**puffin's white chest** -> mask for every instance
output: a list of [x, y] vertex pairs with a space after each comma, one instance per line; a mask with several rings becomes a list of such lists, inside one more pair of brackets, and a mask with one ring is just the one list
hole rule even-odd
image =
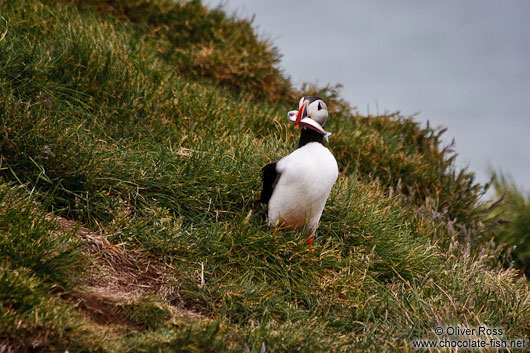
[[269, 225], [274, 226], [277, 222], [282, 226], [299, 227], [308, 226], [312, 231], [316, 229], [331, 189], [338, 176], [338, 167], [335, 159], [329, 150], [320, 143], [312, 142], [300, 148], [278, 161], [276, 167], [280, 175], [268, 204]]

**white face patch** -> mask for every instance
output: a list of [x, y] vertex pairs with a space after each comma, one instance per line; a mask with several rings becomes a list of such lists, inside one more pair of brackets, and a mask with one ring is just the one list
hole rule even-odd
[[324, 126], [328, 116], [328, 111], [326, 103], [322, 100], [318, 99], [309, 104], [307, 108], [307, 112], [309, 117], [310, 117], [317, 122], [322, 126]]

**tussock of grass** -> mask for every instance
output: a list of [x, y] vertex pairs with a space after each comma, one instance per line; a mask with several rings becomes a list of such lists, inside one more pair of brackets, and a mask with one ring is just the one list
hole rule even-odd
[[[290, 152], [296, 144], [297, 135], [285, 122], [285, 114], [298, 100], [286, 100], [294, 91], [276, 69], [277, 55], [266, 42], [256, 39], [247, 22], [226, 17], [220, 10], [207, 10], [199, 2], [139, 1], [81, 1], [45, 2], [28, 0], [3, 2], [0, 9], [10, 28], [0, 47], [0, 174], [4, 190], [13, 190], [15, 182], [42, 196], [30, 208], [26, 191], [14, 192], [12, 207], [0, 210], [3, 276], [1, 294], [17, 303], [31, 297], [26, 291], [38, 288], [22, 311], [12, 304], [0, 319], [12, 347], [29, 347], [15, 337], [37, 337], [37, 330], [46, 327], [46, 339], [38, 348], [94, 351], [295, 351], [410, 350], [410, 340], [431, 335], [434, 325], [451, 324], [503, 326], [511, 337], [521, 336], [529, 330], [530, 304], [527, 282], [499, 266], [499, 250], [476, 240], [490, 231], [488, 217], [478, 201], [483, 187], [473, 183], [473, 174], [454, 170], [453, 155], [439, 146], [439, 131], [419, 127], [414, 120], [397, 115], [364, 117], [354, 113], [334, 87], [303, 89], [326, 97], [332, 110], [329, 129], [334, 132], [329, 145], [340, 165], [341, 175], [331, 194], [318, 231], [314, 255], [308, 251], [303, 231], [282, 231], [277, 246], [259, 213], [260, 167]], [[60, 232], [43, 214], [52, 211], [100, 232], [101, 249], [75, 245], [82, 236], [77, 232]], [[73, 269], [80, 267], [80, 250], [97, 264], [86, 268], [101, 275], [84, 274], [78, 283], [72, 279]], [[50, 322], [21, 329], [16, 322], [36, 314], [49, 315]], [[70, 339], [82, 332], [85, 338], [103, 332], [96, 341]], [[113, 296], [97, 296], [117, 283]], [[120, 275], [135, 282], [128, 287], [119, 282]], [[113, 312], [120, 314], [121, 325], [112, 325]], [[105, 320], [96, 321], [99, 304]], [[164, 271], [164, 278], [148, 279]], [[132, 262], [139, 266], [135, 277]]]
[[281, 73], [277, 67], [281, 56], [269, 41], [257, 39], [249, 21], [229, 17], [220, 9], [208, 9], [198, 1], [178, 2], [165, 0], [147, 1], [93, 1], [64, 1], [70, 4], [74, 3], [84, 9], [96, 9], [101, 15], [112, 15], [140, 33], [159, 40], [153, 45], [158, 57], [167, 62], [173, 69], [190, 78], [199, 76], [233, 89], [237, 92], [251, 92], [257, 99], [283, 100], [287, 97], [294, 98], [290, 82]]
[[510, 246], [515, 260], [521, 269], [520, 271], [528, 276], [530, 275], [530, 195], [523, 193], [508, 176], [500, 174], [493, 173], [496, 179], [494, 183], [495, 193], [501, 204], [495, 211], [500, 220], [499, 225], [494, 234], [495, 239], [500, 243]]

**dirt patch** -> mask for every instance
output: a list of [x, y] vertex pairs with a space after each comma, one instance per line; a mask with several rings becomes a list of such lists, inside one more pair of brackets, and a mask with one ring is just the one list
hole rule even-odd
[[76, 228], [76, 233], [86, 241], [85, 250], [90, 256], [91, 262], [82, 281], [85, 285], [95, 293], [116, 297], [119, 292], [124, 299], [129, 299], [146, 294], [156, 294], [167, 300], [175, 290], [175, 285], [179, 283], [176, 278], [169, 275], [170, 269], [155, 262], [144, 254], [136, 251], [127, 250], [118, 245], [111, 244], [103, 233], [95, 233], [84, 227], [78, 227], [78, 224], [74, 221], [59, 217], [55, 219], [63, 232], [69, 232]]
[[81, 293], [77, 293], [76, 297], [79, 301], [78, 308], [85, 314], [85, 318], [99, 325], [109, 326], [107, 325], [122, 327], [129, 326], [130, 322], [125, 315], [122, 308], [117, 305], [122, 301], [122, 297], [118, 296], [116, 297], [108, 296], [106, 294], [99, 293], [95, 293], [91, 291], [86, 291]]
[[136, 251], [126, 250], [122, 246], [110, 243], [103, 232], [94, 232], [84, 227], [79, 226], [77, 222], [56, 216], [55, 220], [63, 233], [74, 231], [85, 241], [84, 251], [90, 255], [89, 267], [81, 281], [81, 286], [72, 295], [72, 299], [78, 303], [77, 307], [83, 314], [88, 322], [100, 326], [112, 327], [116, 329], [124, 328], [131, 325], [119, 303], [133, 300], [145, 295], [155, 295], [159, 297], [169, 305], [174, 314], [187, 317], [200, 318], [200, 314], [178, 308], [175, 300], [178, 296], [178, 279], [170, 274], [174, 271], [169, 267], [156, 263], [144, 254]]

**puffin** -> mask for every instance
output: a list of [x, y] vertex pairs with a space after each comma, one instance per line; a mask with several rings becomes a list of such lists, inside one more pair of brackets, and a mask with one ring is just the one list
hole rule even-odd
[[307, 241], [311, 252], [313, 252], [312, 244], [317, 230], [322, 213], [331, 190], [338, 177], [338, 165], [333, 155], [324, 144], [324, 138], [326, 142], [331, 134], [323, 129], [328, 116], [328, 108], [323, 99], [313, 96], [305, 96], [300, 99], [298, 110], [289, 111], [287, 115], [288, 120], [294, 123], [294, 127], [301, 130], [298, 148], [288, 155], [272, 163], [266, 165], [261, 169], [263, 186], [261, 194], [260, 202], [267, 205], [267, 222], [270, 227], [274, 227], [274, 236], [277, 243], [277, 228], [304, 228], [310, 233]]

